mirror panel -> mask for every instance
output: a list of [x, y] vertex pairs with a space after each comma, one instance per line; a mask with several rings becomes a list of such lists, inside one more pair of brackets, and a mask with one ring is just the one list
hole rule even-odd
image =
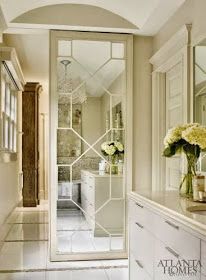
[[[195, 47], [194, 54], [194, 121], [206, 126], [206, 40], [203, 40], [199, 45]], [[198, 166], [199, 171], [204, 172], [206, 172], [206, 153], [202, 151], [200, 158]]]
[[[57, 120], [56, 137], [57, 141], [56, 154], [57, 185], [56, 210], [56, 253], [61, 254], [87, 254], [97, 252], [118, 252], [125, 251], [126, 246], [125, 237], [125, 179], [124, 166], [125, 122], [126, 118], [125, 113], [126, 75], [125, 44], [121, 42], [78, 40], [64, 39], [58, 39], [57, 46], [56, 69], [56, 96]], [[107, 146], [107, 149], [102, 148]]]

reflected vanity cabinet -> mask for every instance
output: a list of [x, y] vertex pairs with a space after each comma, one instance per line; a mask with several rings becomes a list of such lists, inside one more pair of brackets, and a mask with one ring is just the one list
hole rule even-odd
[[21, 128], [21, 117], [19, 113], [18, 107], [20, 106], [21, 98], [21, 94], [20, 94], [23, 90], [25, 84], [23, 75], [18, 59], [15, 49], [10, 47], [0, 47], [0, 161], [6, 162], [19, 160], [19, 175], [21, 174], [20, 153], [20, 149], [18, 149], [18, 145], [20, 145], [21, 141], [21, 136], [18, 132]]
[[122, 234], [124, 225], [124, 211], [123, 180], [123, 176], [119, 175], [111, 175], [111, 180], [109, 174], [102, 175], [98, 175], [98, 171], [91, 171], [81, 170], [81, 202], [82, 208], [84, 212], [85, 217], [89, 225], [95, 236], [108, 236], [108, 233], [115, 234]]
[[138, 280], [136, 279], [147, 280], [154, 279], [154, 280], [175, 279], [175, 275], [170, 275], [171, 271], [169, 267], [164, 268], [165, 264], [165, 260], [171, 260], [174, 266], [178, 260], [200, 260], [202, 265], [201, 270], [198, 266], [198, 272], [194, 275], [181, 276], [180, 279], [199, 280], [206, 280], [206, 235], [202, 236], [193, 229], [189, 229], [170, 217], [161, 213], [146, 205], [140, 200], [136, 200], [130, 199], [129, 204], [129, 238], [130, 242], [129, 247], [129, 266], [130, 280]]

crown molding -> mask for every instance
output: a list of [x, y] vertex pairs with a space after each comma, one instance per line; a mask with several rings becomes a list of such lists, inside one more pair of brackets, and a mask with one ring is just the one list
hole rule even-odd
[[5, 62], [16, 83], [18, 87], [18, 90], [21, 91], [24, 89], [25, 81], [23, 73], [16, 53], [15, 48], [9, 47], [0, 47], [0, 61]]
[[149, 60], [150, 62], [153, 66], [154, 70], [156, 70], [161, 66], [165, 64], [168, 59], [176, 55], [186, 46], [190, 46], [191, 40], [191, 31], [192, 25], [190, 24], [186, 24], [165, 43]]

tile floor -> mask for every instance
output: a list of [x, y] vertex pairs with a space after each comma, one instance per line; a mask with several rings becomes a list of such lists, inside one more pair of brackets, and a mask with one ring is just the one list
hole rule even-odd
[[[47, 205], [43, 204], [37, 208], [26, 208], [18, 207], [9, 218], [5, 227], [7, 229], [8, 233], [0, 250], [0, 280], [71, 280], [79, 280], [83, 279], [87, 280], [128, 280], [128, 276], [127, 261], [125, 260], [82, 262], [50, 262], [48, 256], [48, 218]], [[67, 229], [65, 223], [60, 218], [59, 223], [59, 229]], [[89, 230], [83, 220], [83, 225], [86, 231]]]
[[101, 251], [118, 250], [122, 250], [124, 247], [124, 238], [121, 236], [112, 236], [110, 240], [110, 236], [100, 237], [94, 237], [94, 236], [83, 214], [80, 210], [70, 209], [65, 210], [58, 210], [57, 224], [58, 248], [59, 251], [64, 253], [69, 252], [90, 252]]

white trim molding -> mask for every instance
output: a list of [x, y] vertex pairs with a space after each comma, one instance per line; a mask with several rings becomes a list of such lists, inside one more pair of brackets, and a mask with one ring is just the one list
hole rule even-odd
[[184, 122], [189, 122], [190, 118], [191, 82], [191, 64], [190, 60], [191, 52], [191, 24], [186, 24], [167, 42], [151, 57], [150, 62], [153, 66], [152, 81], [152, 190], [164, 190], [166, 187], [166, 178], [165, 171], [166, 167], [165, 159], [162, 155], [163, 147], [163, 141], [166, 131], [166, 74], [172, 67], [181, 62], [182, 64], [183, 86], [183, 118]]
[[192, 25], [190, 24], [186, 24], [174, 35], [150, 58], [150, 62], [153, 66], [153, 70], [156, 71], [160, 72], [164, 71], [165, 64], [167, 64], [169, 59], [177, 55], [185, 46], [190, 45], [191, 39], [191, 31]]

